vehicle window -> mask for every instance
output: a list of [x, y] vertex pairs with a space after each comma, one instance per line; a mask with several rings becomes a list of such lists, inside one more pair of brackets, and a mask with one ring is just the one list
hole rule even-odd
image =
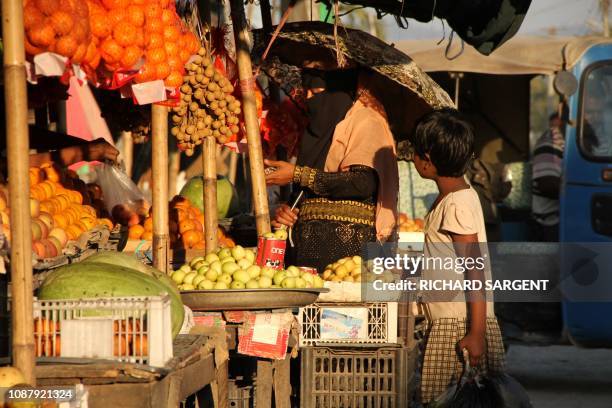
[[608, 160], [612, 160], [612, 65], [607, 64], [598, 66], [588, 72], [586, 77], [582, 84], [582, 107], [580, 129], [580, 147], [583, 153], [587, 158], [599, 161]]

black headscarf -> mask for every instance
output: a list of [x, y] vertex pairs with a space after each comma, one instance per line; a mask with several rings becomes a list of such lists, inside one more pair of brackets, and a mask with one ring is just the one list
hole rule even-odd
[[316, 94], [306, 101], [307, 112], [309, 123], [302, 136], [297, 159], [297, 165], [323, 170], [330, 147], [336, 125], [345, 118], [346, 114], [353, 104], [357, 83], [357, 71], [353, 70], [332, 71], [328, 72], [308, 69], [303, 71], [303, 84], [305, 89], [325, 88], [325, 91]]

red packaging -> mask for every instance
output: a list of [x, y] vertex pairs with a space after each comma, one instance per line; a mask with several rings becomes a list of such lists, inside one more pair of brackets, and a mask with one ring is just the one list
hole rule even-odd
[[299, 269], [303, 271], [311, 274], [317, 276], [318, 274], [317, 268], [311, 267], [300, 266]]
[[227, 322], [232, 323], [243, 323], [247, 317], [249, 313], [248, 311], [224, 311], [223, 313], [225, 318]]
[[269, 267], [275, 269], [284, 269], [284, 259], [286, 248], [286, 240], [274, 238], [265, 238], [261, 237], [259, 238], [256, 262], [260, 267]]

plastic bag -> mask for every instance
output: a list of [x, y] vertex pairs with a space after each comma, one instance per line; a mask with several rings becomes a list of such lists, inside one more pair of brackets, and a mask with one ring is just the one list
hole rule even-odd
[[527, 393], [520, 383], [510, 376], [511, 375], [503, 374], [492, 377], [491, 381], [496, 388], [501, 400], [500, 408], [533, 408]]
[[102, 190], [104, 198], [104, 202], [110, 214], [116, 205], [124, 205], [130, 210], [139, 214], [144, 212], [148, 212], [148, 204], [145, 199], [143, 194], [127, 174], [119, 168], [115, 166], [104, 164], [96, 166], [97, 182]]

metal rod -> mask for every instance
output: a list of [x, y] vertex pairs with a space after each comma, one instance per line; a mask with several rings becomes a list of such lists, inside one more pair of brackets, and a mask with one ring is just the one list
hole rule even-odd
[[34, 340], [31, 229], [30, 209], [28, 116], [25, 59], [23, 13], [23, 2], [19, 0], [2, 0], [2, 34], [4, 50], [4, 95], [6, 103], [6, 128], [8, 173], [9, 181], [11, 238], [12, 342], [13, 365], [22, 371], [28, 384], [35, 385], [35, 357]]

